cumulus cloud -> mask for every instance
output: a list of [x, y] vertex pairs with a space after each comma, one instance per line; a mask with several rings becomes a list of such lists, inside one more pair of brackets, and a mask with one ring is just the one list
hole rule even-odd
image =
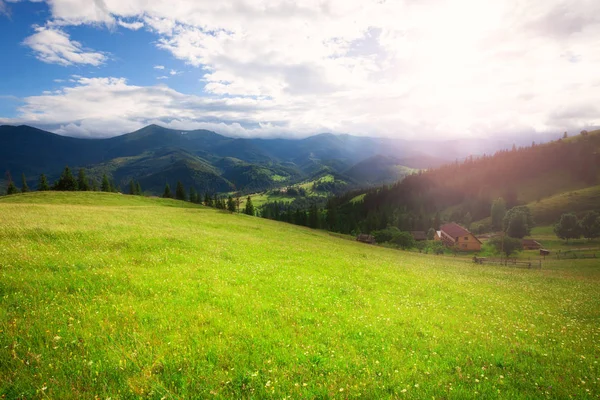
[[97, 66], [103, 63], [107, 59], [103, 53], [85, 50], [79, 42], [71, 40], [68, 34], [59, 29], [44, 27], [35, 27], [36, 33], [26, 38], [22, 43], [31, 48], [38, 59], [44, 62], [57, 64], [67, 66], [77, 64], [87, 64]]
[[127, 29], [134, 30], [134, 31], [144, 27], [144, 23], [139, 21], [129, 22], [124, 21], [119, 19], [118, 24], [119, 25]]
[[[52, 0], [50, 4], [53, 21], [56, 25], [99, 24], [109, 25], [122, 20], [138, 21], [157, 36], [156, 46], [200, 71], [205, 92], [221, 102], [223, 122], [230, 129], [237, 120], [239, 127], [233, 131], [265, 135], [291, 131], [330, 131], [393, 136], [480, 136], [513, 131], [563, 131], [567, 128], [599, 124], [600, 115], [587, 104], [596, 104], [600, 81], [596, 71], [600, 70], [600, 2], [589, 0], [550, 0], [542, 2], [461, 0], [451, 1], [310, 0], [299, 2], [283, 0], [223, 0], [219, 1], [183, 0], [177, 2], [137, 0]], [[227, 99], [252, 99], [254, 109], [232, 112]], [[191, 125], [208, 122], [179, 117], [175, 110], [187, 109], [189, 103], [168, 109], [173, 112], [172, 120]], [[173, 97], [169, 101], [190, 101], [187, 97]], [[88, 86], [79, 81], [76, 90]]]

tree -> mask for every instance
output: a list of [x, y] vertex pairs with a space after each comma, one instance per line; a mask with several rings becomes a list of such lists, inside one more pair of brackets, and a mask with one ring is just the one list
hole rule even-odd
[[45, 174], [41, 174], [40, 176], [37, 190], [40, 191], [46, 191], [50, 190], [50, 187], [47, 181]]
[[10, 172], [8, 172], [7, 171], [6, 176], [8, 183], [6, 193], [8, 195], [14, 194], [18, 193], [18, 190], [12, 179]]
[[435, 235], [436, 233], [435, 229], [431, 228], [427, 231], [427, 240], [434, 240]]
[[189, 201], [193, 203], [199, 203], [199, 197], [194, 187], [192, 185], [189, 190]]
[[504, 229], [506, 232], [510, 222], [514, 217], [514, 215], [521, 213], [525, 215], [526, 227], [526, 232], [524, 236], [530, 235], [531, 230], [534, 225], [533, 215], [531, 213], [530, 209], [526, 206], [517, 206], [510, 209], [506, 214], [503, 221]]
[[26, 174], [22, 173], [22, 185], [21, 192], [24, 193], [29, 192], [29, 188], [27, 184], [25, 175]]
[[172, 195], [170, 187], [168, 183], [166, 183], [162, 198], [172, 198]]
[[394, 238], [392, 242], [401, 248], [405, 250], [408, 249], [415, 247], [416, 243], [412, 235], [408, 232], [400, 231]]
[[129, 194], [131, 195], [135, 195], [136, 193], [136, 188], [135, 183], [133, 179], [131, 179], [129, 185]]
[[250, 215], [255, 215], [255, 210], [250, 196], [248, 196], [246, 201], [245, 208], [245, 214]]
[[319, 212], [316, 204], [314, 202], [309, 209], [308, 218], [308, 225], [310, 228], [317, 229], [320, 227], [319, 224]]
[[54, 185], [53, 189], [60, 191], [78, 191], [78, 185], [76, 180], [72, 174], [70, 168], [66, 166], [58, 181]]
[[581, 228], [581, 232], [584, 238], [591, 240], [600, 237], [600, 214], [594, 211], [590, 211], [584, 216], [580, 222]]
[[204, 198], [204, 205], [208, 207], [213, 207], [214, 203], [213, 202], [212, 196], [207, 192], [206, 191]]
[[504, 237], [496, 236], [489, 240], [488, 244], [492, 246], [497, 253], [504, 253], [508, 257], [513, 254], [521, 250], [522, 250], [522, 240], [517, 238], [507, 237], [509, 236], [504, 235]]
[[232, 196], [230, 195], [228, 196], [227, 205], [227, 210], [231, 212], [235, 212], [236, 211], [236, 207], [235, 202]]
[[101, 191], [104, 192], [109, 192], [111, 191], [111, 187], [110, 183], [106, 174], [103, 174], [103, 176], [101, 186]]
[[176, 199], [184, 201], [186, 201], [187, 198], [184, 186], [183, 185], [180, 181], [178, 181], [176, 187]]
[[79, 191], [89, 191], [90, 187], [83, 168], [80, 168], [78, 172], [78, 178], [77, 182]]
[[554, 227], [554, 231], [557, 236], [558, 237], [567, 241], [567, 243], [569, 239], [578, 239], [581, 235], [581, 227], [577, 218], [574, 214], [570, 213], [562, 214], [558, 223]]
[[563, 139], [569, 138], [568, 137], [568, 132], [565, 131], [563, 135]]
[[141, 186], [138, 180], [136, 183], [136, 195], [142, 196], [143, 193], [142, 192]]
[[238, 213], [240, 212], [240, 207], [241, 201], [239, 191], [236, 195], [235, 202], [237, 214]]
[[508, 222], [507, 230], [506, 231], [507, 235], [513, 238], [517, 238], [521, 239], [527, 235], [529, 231], [527, 222], [527, 218], [526, 214], [522, 211], [517, 211], [519, 212], [512, 213]]
[[494, 201], [491, 207], [491, 211], [492, 227], [493, 230], [503, 230], [503, 220], [505, 216], [506, 212], [506, 203], [503, 198], [499, 198]]
[[96, 179], [95, 178], [90, 180], [90, 184], [91, 190], [95, 192], [98, 191], [98, 187]]

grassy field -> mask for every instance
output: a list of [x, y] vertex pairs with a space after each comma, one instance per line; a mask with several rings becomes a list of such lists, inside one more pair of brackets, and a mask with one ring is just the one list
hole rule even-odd
[[600, 398], [600, 266], [597, 260], [548, 261], [540, 271], [476, 265], [450, 257], [425, 255], [366, 245], [310, 229], [242, 215], [236, 215], [176, 201], [111, 194], [50, 192], [0, 197], [0, 398], [167, 398], [457, 398]]

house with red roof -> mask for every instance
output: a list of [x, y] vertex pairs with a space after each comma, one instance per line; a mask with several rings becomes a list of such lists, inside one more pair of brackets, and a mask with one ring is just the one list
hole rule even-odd
[[436, 233], [434, 240], [442, 241], [447, 247], [452, 247], [460, 251], [477, 251], [481, 250], [482, 242], [465, 228], [455, 223], [449, 223], [441, 226], [439, 230]]

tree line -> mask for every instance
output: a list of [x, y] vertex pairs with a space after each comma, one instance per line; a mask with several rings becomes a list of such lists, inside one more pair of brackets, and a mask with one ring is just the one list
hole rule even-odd
[[[86, 177], [85, 169], [80, 168], [76, 178], [69, 167], [70, 166], [66, 166], [58, 179], [54, 183], [50, 184], [46, 175], [42, 173], [39, 177], [36, 191], [91, 191], [114, 192], [121, 192], [120, 186], [115, 185], [114, 181], [110, 179], [104, 173], [99, 186], [96, 179]], [[21, 188], [19, 189], [14, 182], [10, 172], [6, 171], [7, 185], [5, 193], [8, 195], [19, 193], [25, 193], [30, 191], [24, 172], [21, 177]], [[143, 193], [139, 182], [131, 179], [129, 186], [129, 194], [134, 195], [142, 195]]]
[[[165, 198], [172, 198], [183, 201], [188, 201], [197, 204], [201, 204], [210, 207], [240, 213], [241, 200], [238, 192], [235, 197], [232, 195], [228, 195], [227, 198], [220, 196], [216, 193], [211, 194], [211, 193], [206, 192], [203, 197], [192, 185], [189, 189], [189, 195], [182, 183], [179, 180], [176, 185], [175, 193], [172, 192], [170, 185], [166, 182], [162, 197]], [[241, 211], [245, 214], [255, 216], [256, 211], [250, 196], [247, 196], [244, 209]]]

